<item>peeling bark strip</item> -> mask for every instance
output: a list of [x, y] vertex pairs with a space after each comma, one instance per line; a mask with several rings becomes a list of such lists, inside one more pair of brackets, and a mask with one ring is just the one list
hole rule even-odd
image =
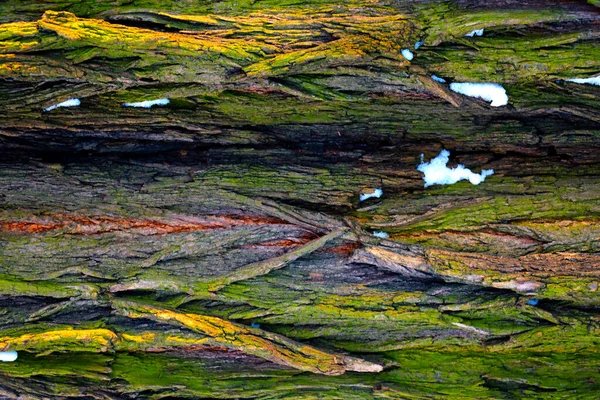
[[[57, 399], [175, 398], [376, 400], [384, 398], [473, 399], [598, 397], [600, 354], [600, 86], [589, 84], [600, 70], [600, 10], [596, 1], [572, 0], [342, 1], [113, 1], [0, 1], [0, 271], [0, 351], [19, 351], [17, 360], [0, 364], [0, 398]], [[448, 150], [448, 169], [461, 164], [472, 171], [494, 170], [481, 184], [424, 185], [419, 160], [429, 160]], [[499, 106], [449, 90], [452, 83], [494, 83], [506, 90], [508, 104]]]
[[274, 334], [270, 334], [255, 328], [249, 329], [212, 317], [176, 313], [165, 309], [141, 307], [131, 303], [119, 302], [115, 304], [122, 314], [135, 318], [147, 317], [169, 322], [173, 321], [209, 337], [191, 338], [174, 334], [166, 335], [160, 332], [145, 332], [139, 335], [124, 334], [118, 335], [106, 329], [72, 329], [56, 330], [33, 334], [25, 334], [15, 337], [0, 337], [0, 348], [32, 352], [40, 351], [39, 356], [49, 355], [54, 352], [76, 348], [80, 351], [103, 353], [109, 351], [143, 349], [147, 351], [162, 349], [164, 351], [179, 347], [185, 348], [194, 346], [200, 351], [210, 351], [220, 344], [225, 352], [231, 349], [260, 357], [281, 365], [325, 375], [339, 375], [346, 371], [367, 372], [379, 372], [383, 370], [380, 365], [353, 357], [332, 355]]
[[300, 370], [329, 375], [342, 375], [346, 370], [362, 372], [380, 372], [383, 368], [376, 364], [350, 357], [351, 358], [329, 354], [278, 335], [255, 328], [250, 329], [218, 318], [191, 314], [184, 314], [165, 309], [130, 302], [114, 301], [113, 305], [120, 313], [131, 318], [149, 318], [170, 323], [174, 322], [194, 331], [211, 337], [219, 343], [227, 347], [260, 357], [279, 364], [292, 367]]

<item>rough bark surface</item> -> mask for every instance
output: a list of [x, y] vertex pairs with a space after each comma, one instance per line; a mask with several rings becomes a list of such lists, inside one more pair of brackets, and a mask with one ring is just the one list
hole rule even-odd
[[[18, 361], [0, 364], [0, 398], [63, 399], [272, 399], [597, 398], [600, 389], [600, 86], [577, 84], [566, 79], [596, 76], [600, 71], [600, 9], [597, 1], [312, 1], [13, 1], [0, 3], [0, 307], [0, 350], [18, 350]], [[452, 166], [461, 163], [474, 170], [493, 169], [495, 173], [477, 187], [464, 180], [454, 185], [425, 187], [417, 163], [450, 149]], [[510, 104], [501, 108], [455, 93], [431, 75], [453, 82], [498, 82], [507, 90]], [[170, 104], [147, 109], [122, 107], [124, 103], [169, 97]], [[43, 110], [70, 98], [82, 100], [78, 107]], [[380, 187], [384, 196], [362, 202], [358, 199]], [[400, 54], [408, 47], [416, 54], [410, 62]], [[483, 27], [485, 35], [471, 38], [464, 35]], [[375, 238], [374, 231], [386, 232], [390, 238]]]

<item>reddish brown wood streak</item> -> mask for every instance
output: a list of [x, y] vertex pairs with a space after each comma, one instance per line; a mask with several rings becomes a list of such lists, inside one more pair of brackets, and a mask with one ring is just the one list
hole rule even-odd
[[331, 253], [342, 255], [347, 257], [353, 254], [355, 250], [356, 250], [362, 246], [359, 242], [352, 242], [350, 243], [333, 247], [324, 248], [316, 251], [321, 251]]
[[313, 240], [317, 239], [321, 236], [312, 232], [305, 231], [301, 234], [295, 237], [288, 237], [280, 239], [270, 240], [254, 244], [245, 245], [243, 248], [273, 247], [296, 247], [304, 245], [308, 243]]
[[208, 216], [168, 220], [150, 219], [129, 219], [104, 216], [84, 217], [85, 216], [57, 214], [49, 217], [42, 218], [38, 221], [8, 221], [0, 222], [0, 232], [8, 232], [22, 234], [42, 233], [54, 230], [63, 229], [70, 233], [77, 234], [98, 234], [119, 231], [139, 230], [141, 234], [164, 234], [226, 228], [247, 225], [280, 225], [289, 223], [279, 219], [270, 217], [238, 216]]
[[62, 228], [65, 224], [45, 224], [29, 222], [2, 222], [0, 225], [0, 231], [4, 232], [27, 233], [40, 233], [45, 232], [51, 230]]

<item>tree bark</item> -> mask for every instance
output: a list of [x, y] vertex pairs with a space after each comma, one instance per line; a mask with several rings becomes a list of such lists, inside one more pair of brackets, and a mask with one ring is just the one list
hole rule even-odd
[[[18, 361], [0, 364], [0, 398], [207, 399], [595, 398], [600, 390], [600, 223], [600, 86], [567, 81], [600, 73], [600, 10], [596, 1], [487, 1], [209, 2], [15, 1], [0, 3], [0, 211], [0, 350], [18, 350]], [[450, 165], [495, 172], [478, 186], [467, 182], [426, 187], [417, 165], [436, 156], [443, 148], [451, 151]], [[449, 82], [495, 82], [506, 88], [509, 104], [501, 107], [450, 91]], [[123, 104], [168, 97], [170, 104], [144, 109]], [[80, 106], [47, 109], [71, 98], [80, 98]], [[465, 37], [471, 30], [484, 28], [484, 36]], [[381, 187], [383, 196], [359, 200]], [[401, 50], [410, 49], [416, 57], [408, 61]]]

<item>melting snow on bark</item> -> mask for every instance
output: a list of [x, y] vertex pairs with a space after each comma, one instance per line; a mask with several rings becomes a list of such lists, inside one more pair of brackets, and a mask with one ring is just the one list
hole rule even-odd
[[451, 90], [464, 95], [483, 99], [483, 100], [491, 102], [491, 107], [499, 107], [508, 104], [508, 97], [504, 88], [500, 85], [496, 83], [451, 83], [450, 88]]
[[484, 32], [483, 28], [478, 30], [474, 30], [464, 36], [471, 37], [478, 36], [482, 36]]
[[57, 108], [64, 107], [70, 107], [79, 106], [81, 103], [79, 99], [75, 98], [72, 98], [65, 101], [51, 106], [44, 109], [44, 111], [51, 111]]
[[5, 362], [12, 362], [16, 360], [18, 356], [18, 353], [15, 351], [2, 351], [4, 352], [0, 352], [0, 361]]
[[403, 49], [401, 52], [402, 56], [406, 59], [410, 61], [414, 58], [414, 56], [412, 52], [408, 49]]
[[596, 85], [600, 86], [600, 76], [596, 76], [598, 77], [582, 78], [578, 78], [568, 79], [565, 81], [581, 84], [587, 84]]
[[373, 234], [376, 237], [380, 238], [385, 239], [389, 238], [389, 236], [386, 232], [378, 231], [374, 231]]
[[441, 83], [446, 83], [446, 80], [435, 75], [433, 75], [431, 76], [434, 81]]
[[493, 169], [483, 170], [480, 174], [476, 174], [460, 163], [456, 168], [449, 168], [446, 166], [449, 160], [450, 151], [442, 150], [439, 155], [428, 162], [424, 162], [422, 153], [421, 158], [421, 163], [418, 165], [417, 170], [425, 174], [423, 178], [425, 182], [424, 188], [435, 184], [446, 185], [453, 184], [461, 180], [469, 180], [472, 184], [477, 185], [484, 181], [486, 177], [493, 174]]
[[170, 103], [170, 100], [167, 98], [161, 98], [161, 99], [143, 101], [139, 102], [127, 103], [124, 104], [125, 107], [149, 108], [156, 105], [162, 106], [166, 105]]
[[382, 196], [383, 192], [381, 188], [377, 188], [376, 190], [375, 188], [373, 193], [364, 194], [360, 194], [360, 201], [364, 201], [368, 199], [373, 197], [378, 198]]

